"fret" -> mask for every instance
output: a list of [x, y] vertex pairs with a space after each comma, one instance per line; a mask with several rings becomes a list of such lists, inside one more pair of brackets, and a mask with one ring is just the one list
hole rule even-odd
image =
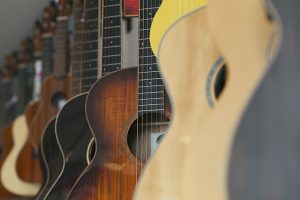
[[121, 33], [121, 29], [118, 27], [106, 27], [105, 29], [104, 27], [103, 33], [103, 37], [107, 38], [110, 37], [119, 37]]
[[164, 109], [164, 105], [162, 104], [156, 104], [158, 105], [154, 104], [148, 104], [144, 106], [140, 106], [139, 104], [138, 109], [140, 112], [147, 110], [146, 111], [150, 112], [154, 112], [157, 111], [162, 110]]
[[103, 48], [106, 48], [115, 46], [119, 46], [120, 49], [121, 47], [121, 37], [117, 36], [113, 37], [109, 37], [103, 38]]
[[161, 0], [140, 0], [139, 19], [139, 23], [140, 27], [139, 32], [139, 66], [138, 99], [138, 108], [139, 114], [143, 114], [145, 112], [156, 112], [160, 113], [164, 111], [164, 91], [163, 80], [160, 75], [158, 68], [157, 60], [153, 53], [150, 42], [150, 30], [154, 16], [156, 13], [161, 3]]
[[120, 17], [119, 15], [117, 16], [113, 16], [107, 17], [103, 19], [103, 23], [104, 27], [113, 26], [114, 26], [114, 27], [119, 25], [120, 27]]
[[104, 6], [103, 10], [105, 11], [103, 11], [105, 14], [105, 18], [112, 16], [119, 16], [121, 15], [120, 4], [115, 4], [117, 5], [105, 6]]
[[114, 46], [116, 47], [107, 48], [103, 49], [102, 55], [103, 57], [116, 56], [121, 56], [121, 50], [120, 46]]
[[86, 35], [84, 34], [90, 31], [98, 31], [98, 20], [91, 20], [89, 21], [85, 21], [83, 26], [85, 31], [84, 30], [83, 35]]
[[119, 55], [115, 55], [117, 56], [103, 57], [102, 61], [103, 59], [103, 65], [117, 63], [121, 63], [121, 56]]
[[90, 31], [92, 32], [88, 32], [84, 33], [83, 40], [86, 41], [94, 41], [98, 39], [98, 31]]
[[154, 63], [157, 63], [157, 60], [155, 56], [151, 55], [152, 56], [140, 56], [139, 59], [139, 63], [142, 64], [149, 64], [150, 65]]
[[149, 80], [157, 78], [160, 78], [161, 77], [159, 72], [154, 72], [156, 73], [150, 72], [151, 73], [147, 72], [149, 73], [143, 72], [142, 71], [139, 75], [140, 78], [144, 80]]
[[43, 66], [43, 78], [47, 76], [52, 73], [53, 67], [53, 56], [52, 58], [53, 52], [53, 37], [43, 37], [42, 41], [43, 45], [43, 54], [42, 58]]
[[139, 42], [140, 46], [140, 50], [142, 48], [151, 48], [150, 42], [149, 38], [142, 38], [144, 39], [140, 39]]
[[151, 113], [149, 112], [162, 113], [164, 112], [164, 109], [157, 109], [155, 110], [151, 108], [147, 110], [145, 109], [140, 110], [139, 108], [138, 112], [140, 116], [141, 115], [148, 112]]
[[141, 87], [148, 86], [163, 85], [163, 83], [162, 79], [158, 78], [152, 78], [154, 79], [144, 80], [143, 79], [139, 80], [139, 86]]
[[84, 61], [97, 60], [98, 54], [98, 53], [99, 52], [95, 51], [91, 52], [93, 51], [87, 52], [84, 51], [84, 53], [82, 53], [81, 59], [84, 63]]
[[97, 8], [98, 8], [98, 1], [100, 0], [86, 0], [85, 5], [85, 9], [88, 10], [93, 10]]
[[120, 0], [104, 0], [103, 5], [104, 7], [119, 6], [120, 8]]
[[154, 91], [156, 92], [146, 93], [139, 93], [139, 99], [163, 99], [164, 95], [164, 91]]

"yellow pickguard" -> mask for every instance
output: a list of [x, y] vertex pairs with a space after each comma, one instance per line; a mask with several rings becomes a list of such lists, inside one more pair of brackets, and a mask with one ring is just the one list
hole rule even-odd
[[159, 46], [162, 39], [164, 35], [172, 25], [174, 23], [182, 17], [186, 15], [196, 9], [202, 7], [206, 5], [208, 0], [163, 0], [163, 1], [153, 20], [150, 33], [150, 41], [152, 49], [152, 50], [156, 56], [157, 55]]

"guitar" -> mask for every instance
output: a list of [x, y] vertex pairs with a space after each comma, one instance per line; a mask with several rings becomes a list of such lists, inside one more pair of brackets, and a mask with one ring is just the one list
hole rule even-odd
[[[215, 12], [215, 16], [219, 16], [220, 22], [215, 21], [208, 24], [207, 28], [214, 27], [213, 31], [212, 40], [222, 51], [222, 46], [216, 36], [223, 37], [232, 37], [232, 39], [226, 38], [227, 44], [227, 51], [231, 50], [231, 60], [224, 50], [224, 57], [226, 61], [226, 72], [231, 75], [226, 77], [224, 86], [221, 94], [209, 113], [203, 118], [198, 108], [198, 103], [188, 104], [194, 102], [199, 102], [199, 100], [193, 97], [192, 102], [187, 99], [182, 99], [181, 104], [175, 104], [180, 101], [180, 96], [173, 97], [175, 108], [175, 116], [181, 119], [180, 123], [174, 119], [174, 123], [169, 131], [169, 135], [177, 133], [178, 138], [171, 141], [167, 138], [152, 161], [144, 175], [136, 195], [137, 199], [141, 199], [141, 195], [147, 196], [149, 194], [157, 192], [155, 198], [160, 199], [172, 198], [173, 199], [226, 199], [226, 171], [225, 162], [229, 148], [225, 150], [223, 144], [230, 145], [229, 137], [224, 132], [230, 123], [233, 115], [236, 121], [240, 116], [241, 110], [246, 103], [255, 87], [258, 83], [259, 76], [263, 74], [269, 58], [265, 54], [270, 52], [270, 39], [273, 38], [276, 28], [266, 18], [266, 13], [259, 4], [255, 7], [253, 1], [246, 6], [244, 10], [239, 10], [239, 15], [229, 10], [242, 3], [234, 4], [225, 1], [223, 4], [210, 4], [208, 9], [218, 8], [219, 13]], [[177, 41], [183, 40], [177, 32], [184, 26], [197, 27], [201, 18], [196, 17], [201, 12], [196, 12], [178, 22], [169, 32], [162, 44], [161, 51], [163, 54], [163, 46], [168, 40], [170, 35], [177, 36]], [[184, 151], [175, 157], [173, 150], [184, 146], [189, 146], [184, 148]], [[221, 20], [222, 24], [228, 21], [229, 28], [221, 34]], [[242, 39], [240, 33], [235, 31], [234, 26], [240, 27], [245, 33]], [[178, 173], [175, 178], [163, 173], [169, 170], [173, 170], [173, 174]], [[233, 56], [243, 62], [232, 64]], [[174, 163], [183, 163], [174, 170]], [[232, 41], [235, 41], [235, 55], [233, 52]], [[222, 6], [229, 8], [225, 14]], [[167, 185], [169, 181], [174, 181], [175, 184]], [[205, 124], [195, 123], [201, 121], [204, 119]], [[210, 16], [208, 10], [204, 17]], [[243, 53], [245, 49], [247, 50], [252, 49], [247, 53]], [[157, 171], [158, 173], [164, 177], [157, 177]], [[252, 17], [255, 9], [256, 17]], [[187, 109], [182, 110], [185, 104]], [[162, 65], [162, 71], [164, 71], [164, 65]], [[219, 108], [223, 108], [221, 114]], [[164, 163], [160, 162], [163, 157]], [[241, 91], [241, 86], [245, 87]], [[189, 135], [184, 134], [189, 131]], [[248, 45], [244, 44], [245, 40]], [[232, 93], [234, 90], [236, 94]]]
[[[73, 186], [91, 161], [93, 157], [94, 150], [93, 136], [90, 130], [85, 114], [85, 108], [87, 92], [95, 81], [99, 78], [96, 74], [103, 76], [116, 70], [119, 70], [122, 66], [122, 43], [121, 32], [122, 28], [121, 13], [121, 6], [117, 1], [107, 2], [101, 2], [106, 6], [98, 5], [98, 1], [92, 0], [86, 1], [85, 12], [84, 32], [82, 44], [74, 46], [74, 50], [77, 48], [83, 52], [82, 56], [74, 60], [76, 69], [74, 69], [74, 91], [77, 95], [65, 105], [59, 114], [56, 121], [56, 134], [63, 151], [65, 159], [65, 167], [55, 186], [52, 190], [52, 196], [64, 194], [69, 195], [71, 188], [65, 186]], [[100, 16], [96, 15], [100, 9], [102, 11]], [[101, 55], [102, 59], [98, 61], [98, 55]], [[102, 35], [102, 38], [98, 39], [98, 34]], [[99, 29], [98, 24], [104, 24]]]
[[[298, 199], [300, 195], [298, 190], [300, 179], [297, 170], [299, 167], [298, 147], [299, 135], [299, 125], [298, 121], [299, 105], [298, 105], [300, 94], [297, 89], [300, 84], [298, 76], [299, 72], [299, 58], [296, 54], [300, 48], [296, 45], [299, 41], [299, 2], [291, 0], [287, 1], [283, 1], [273, 0], [271, 7], [268, 1], [255, 1], [244, 4], [233, 1], [229, 4], [222, 1], [212, 1], [212, 4], [217, 3], [223, 6], [224, 12], [235, 7], [233, 15], [244, 13], [244, 22], [250, 18], [250, 12], [256, 11], [256, 23], [250, 27], [252, 32], [250, 34], [253, 39], [258, 34], [253, 34], [253, 28], [260, 30], [262, 26], [258, 27], [257, 19], [263, 19], [270, 24], [278, 24], [277, 30], [269, 42], [265, 41], [264, 45], [272, 48], [270, 64], [262, 76], [263, 78], [258, 87], [253, 94], [243, 113], [237, 121], [232, 120], [235, 124], [229, 124], [235, 128], [231, 128], [225, 129], [225, 136], [231, 140], [231, 146], [229, 151], [227, 144], [224, 144], [227, 152], [226, 163], [221, 163], [222, 165], [226, 164], [228, 176], [227, 195], [232, 199], [240, 199], [242, 195], [254, 199], [276, 200], [281, 199]], [[238, 59], [233, 60], [232, 52], [229, 52], [226, 42], [220, 35], [216, 35], [223, 50], [221, 51], [227, 52], [228, 62], [231, 58], [232, 64], [238, 64]], [[211, 8], [210, 18], [212, 23], [217, 20], [221, 23], [221, 18], [226, 14], [219, 16], [215, 13], [220, 11], [218, 6], [215, 9]], [[247, 55], [247, 59], [251, 57], [252, 49], [246, 50]], [[249, 40], [249, 33], [247, 33], [247, 40], [243, 41], [249, 45], [253, 46]], [[268, 56], [266, 51], [256, 52], [254, 53], [261, 53], [261, 57]], [[242, 53], [240, 47], [234, 46], [235, 50]], [[265, 37], [268, 38], [269, 32], [264, 30]], [[243, 12], [247, 10], [248, 16]], [[230, 19], [234, 18], [229, 14]], [[243, 34], [246, 40], [246, 33]], [[213, 27], [216, 32], [217, 27]], [[233, 3], [237, 6], [232, 7]], [[272, 14], [275, 9], [275, 15]], [[233, 28], [229, 30], [233, 32]]]
[[[1, 146], [1, 153], [0, 166], [2, 166], [3, 161], [12, 146], [12, 141], [13, 143], [11, 136], [12, 128], [12, 124], [11, 122], [12, 118], [11, 114], [13, 113], [11, 108], [10, 106], [6, 106], [4, 105], [9, 105], [8, 101], [10, 101], [13, 94], [12, 93], [13, 89], [12, 88], [12, 77], [14, 73], [12, 70], [13, 69], [17, 67], [6, 67], [12, 63], [7, 61], [9, 60], [13, 60], [14, 65], [16, 65], [16, 58], [11, 55], [9, 55], [6, 60], [5, 64], [5, 68], [1, 69], [1, 73], [0, 91], [1, 89], [0, 102], [1, 107], [0, 114], [0, 121], [1, 141], [2, 145]], [[19, 197], [11, 193], [4, 188], [2, 184], [0, 184], [0, 198], [17, 198]]]
[[[60, 59], [61, 58], [57, 55], [61, 55], [65, 51], [60, 48], [59, 44], [55, 44], [56, 56], [55, 64], [53, 66], [53, 75], [47, 76], [43, 81], [41, 89], [41, 100], [38, 108], [30, 128], [30, 133], [31, 135], [24, 146], [23, 144], [18, 147], [23, 150], [19, 154], [15, 154], [18, 158], [17, 169], [22, 169], [21, 171], [17, 170], [21, 179], [29, 183], [33, 182], [32, 186], [36, 186], [36, 193], [33, 192], [29, 195], [35, 195], [39, 188], [39, 184], [41, 180], [41, 174], [39, 166], [37, 153], [39, 143], [44, 126], [52, 116], [56, 113], [59, 108], [59, 104], [63, 98], [68, 98], [69, 94], [65, 92], [69, 86], [69, 81], [70, 79], [66, 72], [65, 66], [66, 60]], [[47, 31], [43, 36], [43, 45], [49, 49], [49, 41], [52, 45], [52, 39], [51, 31]], [[12, 167], [7, 168], [8, 171], [2, 170], [5, 174], [9, 173]], [[48, 65], [49, 63], [45, 62], [45, 66]], [[15, 174], [15, 171], [11, 172]], [[15, 159], [13, 155], [13, 159]]]
[[[139, 68], [130, 68], [121, 70], [105, 76], [100, 79], [94, 84], [89, 93], [86, 102], [86, 115], [93, 134], [95, 138], [95, 155], [89, 166], [82, 175], [82, 177], [74, 187], [68, 199], [131, 199], [132, 195], [138, 176], [148, 159], [155, 150], [159, 142], [162, 138], [170, 117], [170, 105], [156, 63], [156, 59], [151, 50], [149, 40], [149, 32], [153, 17], [157, 9], [160, 5], [161, 1], [140, 1], [139, 10], [140, 35], [139, 42]], [[116, 0], [109, 6], [108, 2], [104, 1], [104, 13], [109, 10], [111, 16], [120, 15], [119, 8], [120, 4]], [[108, 43], [119, 44], [119, 38], [111, 38], [107, 40]], [[107, 63], [106, 59], [102, 59], [102, 67]], [[113, 14], [112, 10], [119, 11]]]
[[[21, 182], [15, 181], [19, 178], [13, 176], [9, 173], [3, 173], [3, 169], [4, 170], [11, 167], [10, 165], [13, 160], [7, 160], [9, 153], [14, 155], [15, 151], [13, 151], [12, 144], [14, 142], [14, 145], [18, 145], [18, 141], [10, 141], [12, 138], [25, 139], [26, 135], [22, 134], [18, 134], [19, 132], [18, 130], [21, 128], [23, 123], [30, 122], [36, 110], [36, 106], [32, 106], [32, 108], [26, 110], [26, 115], [21, 115], [25, 110], [27, 104], [32, 97], [33, 79], [33, 49], [34, 45], [31, 39], [26, 39], [21, 42], [19, 51], [18, 52], [18, 61], [16, 79], [17, 77], [16, 86], [16, 93], [17, 99], [16, 110], [16, 114], [19, 115], [14, 121], [10, 129], [12, 132], [6, 131], [6, 137], [8, 140], [8, 144], [5, 144], [6, 153], [2, 160], [6, 162], [1, 163], [1, 181], [3, 186], [9, 191], [15, 194], [19, 195], [23, 195], [22, 190], [29, 190], [32, 188], [24, 186]], [[7, 186], [11, 184], [14, 188], [14, 190], [10, 190]], [[26, 192], [23, 194], [26, 196]]]
[[[65, 149], [65, 146], [60, 144], [57, 139], [61, 137], [57, 137], [55, 132], [56, 126], [56, 121], [73, 99], [70, 99], [62, 108], [56, 117], [51, 120], [45, 130], [41, 142], [41, 153], [43, 156], [42, 166], [45, 165], [46, 171], [45, 175], [46, 181], [36, 198], [37, 199], [50, 199], [54, 197], [64, 198], [67, 194], [68, 190], [76, 180], [76, 175], [65, 173], [65, 170], [69, 169], [74, 171], [79, 170], [77, 173], [81, 173], [86, 166], [84, 164], [85, 160], [76, 160], [82, 153], [84, 158], [86, 154], [82, 149], [85, 145], [84, 141], [88, 144], [92, 138], [88, 137], [86, 140], [85, 134], [80, 134], [83, 136], [74, 138], [77, 130], [68, 131], [61, 136], [66, 138], [66, 142], [75, 142]], [[81, 60], [83, 52], [84, 43], [83, 42], [84, 35], [83, 31], [84, 25], [82, 21], [83, 13], [83, 6], [81, 0], [77, 0], [73, 2], [74, 24], [74, 34], [72, 57], [72, 95], [80, 92], [81, 78]], [[89, 33], [97, 31], [98, 27], [97, 25], [98, 19], [98, 4], [96, 5], [90, 5], [90, 8], [86, 8], [86, 13], [89, 17], [90, 22], [87, 28], [93, 26]], [[65, 159], [63, 150], [67, 150], [71, 153], [75, 152], [74, 158], [70, 156]], [[87, 53], [86, 56], [86, 61], [94, 62], [95, 58], [89, 58]], [[91, 36], [87, 37], [87, 38], [86, 47], [89, 41], [94, 41], [95, 39], [90, 38]], [[93, 69], [88, 65], [86, 65], [86, 69]], [[63, 129], [65, 126], [69, 127], [68, 123], [64, 123]], [[96, 39], [95, 43], [97, 44], [97, 40], [98, 34], [96, 33]], [[93, 45], [93, 48], [98, 49], [97, 45]], [[97, 65], [93, 65], [94, 69], [97, 69]], [[95, 50], [90, 48], [89, 53]], [[91, 76], [90, 75], [86, 77], [87, 81]], [[73, 121], [73, 117], [68, 119]], [[84, 168], [80, 170], [83, 164]], [[76, 147], [80, 151], [76, 151]], [[71, 160], [75, 158], [75, 161]], [[72, 124], [73, 129], [74, 124]]]

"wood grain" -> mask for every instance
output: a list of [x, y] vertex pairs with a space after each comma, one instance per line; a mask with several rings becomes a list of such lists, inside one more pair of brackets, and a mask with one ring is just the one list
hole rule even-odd
[[70, 77], [68, 76], [59, 79], [49, 76], [43, 81], [41, 91], [41, 97], [40, 104], [38, 108], [37, 112], [30, 127], [30, 136], [23, 150], [18, 159], [17, 168], [19, 175], [24, 181], [41, 183], [41, 173], [37, 155], [38, 150], [38, 146], [40, 142], [40, 139], [45, 127], [50, 119], [58, 112], [58, 107], [53, 106], [51, 100], [52, 96], [57, 92], [62, 92], [65, 94], [65, 98], [69, 98], [71, 94], [70, 93], [70, 83], [71, 85]]
[[96, 141], [96, 153], [94, 158], [86, 171], [82, 176], [77, 185], [74, 187], [69, 199], [131, 199], [133, 191], [137, 181], [137, 176], [139, 175], [144, 163], [137, 159], [130, 150], [127, 142], [129, 128], [137, 116], [137, 68], [130, 68], [115, 72], [100, 79], [92, 88], [87, 99], [86, 108], [86, 112], [88, 117], [88, 121], [95, 137]]
[[[195, 142], [193, 134], [201, 134], [201, 128], [205, 123], [213, 108], [209, 105], [208, 93], [213, 97], [214, 93], [209, 88], [215, 83], [208, 81], [211, 73], [211, 79], [215, 79], [218, 71], [223, 64], [220, 53], [209, 30], [206, 16], [207, 8], [200, 8], [180, 20], [172, 27], [168, 31], [162, 41], [158, 53], [159, 65], [166, 83], [166, 87], [170, 95], [173, 108], [173, 114], [172, 123], [165, 138], [147, 166], [141, 178], [135, 194], [135, 199], [143, 200], [162, 199], [190, 199], [185, 197], [184, 187], [182, 184], [182, 175], [185, 174], [184, 167], [185, 159]], [[214, 100], [214, 104], [219, 103]], [[203, 159], [198, 156], [197, 159]]]

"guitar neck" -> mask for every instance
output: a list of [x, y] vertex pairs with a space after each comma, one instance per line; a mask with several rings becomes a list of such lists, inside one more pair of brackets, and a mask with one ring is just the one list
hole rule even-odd
[[54, 62], [53, 75], [56, 77], [62, 77], [66, 75], [67, 71], [67, 59], [68, 39], [68, 17], [66, 16], [62, 16], [57, 18], [56, 31], [55, 29], [54, 40]]
[[87, 92], [95, 81], [97, 80], [98, 68], [98, 52], [99, 18], [99, 5], [98, 0], [86, 0], [84, 7], [84, 24], [82, 48], [81, 56], [79, 57], [81, 64], [81, 92]]
[[150, 29], [152, 24], [153, 18], [157, 11], [162, 1], [160, 0], [141, 0], [140, 2], [139, 25], [140, 23], [139, 36], [139, 67], [138, 72], [139, 80], [138, 89], [139, 93], [138, 98], [138, 110], [139, 114], [150, 112], [155, 112], [162, 113], [164, 110], [164, 87], [162, 78], [159, 71], [156, 56], [153, 54], [149, 39], [150, 33]]
[[28, 102], [31, 98], [32, 94], [33, 81], [32, 80], [33, 71], [32, 73], [32, 65], [29, 63], [25, 63], [20, 65], [19, 66], [17, 76], [17, 91], [16, 91], [18, 99], [17, 108], [17, 114], [19, 114], [23, 113]]
[[53, 52], [53, 38], [52, 34], [47, 33], [49, 34], [44, 34], [43, 37], [42, 41], [43, 45], [42, 64], [43, 62], [42, 70], [43, 78], [47, 77], [48, 76], [52, 73], [53, 69], [53, 56], [52, 58]]
[[[88, 0], [86, 3], [85, 10], [84, 33], [83, 52], [81, 60], [82, 62], [81, 76], [82, 80], [82, 92], [88, 91], [94, 82], [100, 77], [116, 70], [121, 69], [122, 63], [121, 31], [122, 29], [121, 21], [122, 13], [120, 0], [107, 0], [101, 1], [102, 5], [100, 6], [102, 15], [99, 15], [99, 10], [98, 1], [94, 0]], [[102, 51], [98, 52], [99, 46], [102, 47]], [[102, 59], [97, 59], [101, 53]], [[99, 24], [103, 24], [100, 30], [99, 28]], [[101, 40], [99, 40], [99, 35], [103, 35], [102, 36]], [[99, 23], [100, 20], [103, 23]], [[99, 45], [99, 41], [102, 44]], [[97, 67], [101, 65], [101, 68]], [[100, 34], [99, 29], [101, 32]]]
[[83, 5], [81, 4], [81, 0], [74, 0], [73, 5], [73, 28], [74, 26], [73, 36], [72, 61], [71, 59], [72, 71], [72, 95], [74, 96], [80, 93], [82, 89], [81, 79], [82, 79], [81, 67], [82, 63], [81, 58], [82, 60], [83, 46], [83, 33], [84, 29], [83, 16]]
[[122, 58], [121, 35], [121, 19], [122, 15], [121, 0], [104, 0], [103, 3], [102, 14], [103, 12], [103, 19], [102, 34], [103, 38], [102, 49], [102, 75], [121, 69], [122, 63]]

